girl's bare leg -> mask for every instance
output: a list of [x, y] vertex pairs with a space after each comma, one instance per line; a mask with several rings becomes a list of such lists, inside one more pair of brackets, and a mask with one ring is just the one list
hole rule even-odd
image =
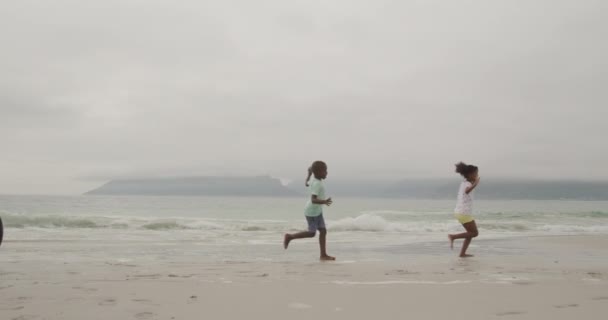
[[461, 250], [460, 257], [468, 257], [472, 256], [465, 253], [469, 246], [472, 239], [478, 236], [478, 230], [475, 221], [471, 221], [471, 222], [463, 224], [463, 227], [468, 231], [463, 233], [457, 234], [452, 234], [448, 235], [451, 244], [451, 248], [453, 248], [453, 244], [454, 240], [459, 239], [465, 239], [463, 246]]

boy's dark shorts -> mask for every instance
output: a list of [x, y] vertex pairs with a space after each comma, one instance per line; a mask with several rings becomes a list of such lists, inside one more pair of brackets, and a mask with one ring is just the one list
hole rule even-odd
[[326, 229], [324, 218], [322, 214], [321, 215], [312, 217], [306, 215], [306, 219], [308, 223], [308, 231], [311, 232], [315, 232], [316, 234], [316, 231], [322, 229]]

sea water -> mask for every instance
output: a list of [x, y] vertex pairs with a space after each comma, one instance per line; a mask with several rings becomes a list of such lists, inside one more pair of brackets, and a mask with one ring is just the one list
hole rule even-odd
[[[0, 214], [5, 224], [5, 237], [1, 250], [10, 251], [11, 244], [19, 244], [20, 250], [29, 250], [42, 259], [57, 259], [76, 260], [83, 258], [104, 260], [110, 256], [120, 261], [134, 259], [185, 259], [246, 261], [288, 259], [306, 259], [319, 253], [315, 239], [294, 241], [288, 251], [282, 250], [283, 233], [303, 230], [307, 227], [303, 213], [305, 198], [172, 197], [124, 196], [117, 197], [97, 196], [0, 196]], [[419, 253], [429, 250], [430, 255], [446, 248], [446, 233], [461, 232], [462, 228], [453, 217], [454, 200], [421, 200], [354, 198], [335, 198], [333, 206], [324, 208], [324, 214], [328, 228], [328, 244], [330, 253], [356, 260], [367, 259], [385, 260], [404, 253], [403, 248], [410, 248]], [[474, 210], [482, 240], [521, 238], [535, 236], [608, 234], [608, 201], [490, 201], [476, 200]]]

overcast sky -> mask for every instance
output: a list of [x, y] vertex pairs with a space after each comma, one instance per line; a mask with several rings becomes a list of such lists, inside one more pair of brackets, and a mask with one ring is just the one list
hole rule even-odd
[[0, 7], [0, 193], [79, 194], [112, 178], [150, 176], [215, 175], [269, 175], [303, 179], [307, 165], [319, 158], [329, 163], [330, 179], [455, 177], [452, 164], [462, 159], [480, 165], [482, 177], [524, 177], [550, 179], [608, 179], [608, 2], [600, 0], [417, 1], [293, 0], [248, 1], [66, 0], [6, 0]]

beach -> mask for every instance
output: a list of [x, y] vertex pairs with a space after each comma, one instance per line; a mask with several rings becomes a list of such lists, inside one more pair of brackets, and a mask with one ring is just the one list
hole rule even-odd
[[329, 253], [338, 257], [336, 262], [319, 262], [317, 239], [293, 241], [287, 251], [282, 248], [282, 235], [305, 227], [301, 212], [301, 199], [178, 198], [20, 197], [4, 196], [0, 213], [5, 223], [5, 238], [0, 250], [0, 320], [50, 319], [233, 319], [238, 317], [308, 319], [312, 317], [341, 319], [398, 318], [434, 319], [604, 319], [608, 311], [608, 234], [606, 230], [607, 202], [479, 202], [477, 214], [480, 232], [468, 251], [476, 257], [463, 259], [457, 257], [461, 241], [451, 251], [446, 233], [462, 230], [450, 213], [453, 201], [358, 200], [343, 199], [327, 211]]
[[364, 320], [608, 319], [608, 151], [605, 134], [608, 115], [608, 1], [247, 1], [19, 0], [0, 3], [0, 222], [0, 320], [241, 320]]
[[[603, 319], [608, 311], [608, 236], [558, 236], [504, 241], [502, 247], [530, 254], [493, 254], [480, 249], [484, 246], [496, 246], [490, 241], [479, 240], [471, 251], [479, 255], [469, 259], [456, 258], [445, 242], [443, 252], [430, 255], [413, 249], [398, 261], [348, 261], [339, 256], [336, 262], [317, 262], [312, 253], [308, 262], [291, 261], [287, 250], [280, 261], [244, 261], [232, 260], [216, 261], [203, 257], [185, 257], [153, 261], [147, 258], [113, 259], [97, 250], [112, 243], [94, 244], [83, 242], [66, 246], [64, 242], [10, 241], [2, 247], [0, 278], [0, 314], [2, 319], [232, 319], [237, 317], [306, 319], [313, 317], [342, 319], [399, 318], [435, 319], [442, 317], [461, 319], [574, 319]], [[55, 258], [45, 254], [39, 255], [35, 252], [55, 252]], [[89, 253], [75, 257], [70, 253], [81, 251]], [[153, 250], [149, 245], [141, 245], [142, 251]], [[313, 249], [314, 243], [301, 245]]]

